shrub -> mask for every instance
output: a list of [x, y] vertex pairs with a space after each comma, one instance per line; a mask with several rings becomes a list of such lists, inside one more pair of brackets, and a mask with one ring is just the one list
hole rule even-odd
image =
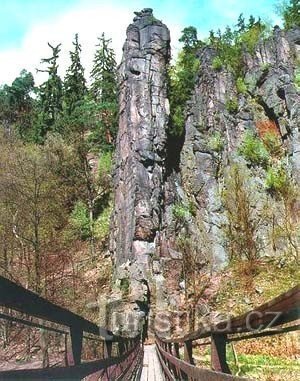
[[252, 55], [255, 51], [256, 46], [258, 43], [261, 37], [265, 37], [267, 29], [267, 25], [260, 23], [262, 22], [256, 22], [253, 26], [243, 33], [241, 34], [240, 38], [241, 42], [246, 49]]
[[[276, 124], [273, 120], [268, 119], [266, 120], [260, 120], [256, 122], [256, 127], [259, 135], [262, 140], [267, 133], [272, 133], [273, 135], [277, 135], [279, 138], [280, 134], [278, 128]], [[256, 104], [257, 109], [258, 109], [262, 106], [257, 106]]]
[[220, 153], [223, 151], [224, 147], [224, 141], [220, 132], [217, 131], [213, 133], [213, 135], [209, 138], [208, 143], [209, 150], [210, 149], [218, 153]]
[[99, 239], [100, 240], [104, 240], [108, 238], [110, 223], [110, 218], [112, 211], [112, 206], [108, 205], [101, 213], [95, 222], [95, 238]]
[[238, 101], [236, 97], [231, 98], [233, 99], [228, 99], [226, 102], [225, 106], [227, 111], [232, 114], [236, 113], [238, 110]]
[[109, 152], [103, 152], [100, 157], [98, 164], [98, 172], [100, 176], [104, 175], [109, 174], [111, 173], [112, 165], [112, 153], [108, 151]]
[[78, 201], [75, 205], [73, 211], [71, 212], [70, 219], [70, 223], [73, 229], [76, 234], [79, 234], [80, 238], [84, 240], [90, 237], [91, 235], [91, 230], [89, 217], [88, 212], [88, 210], [86, 206], [82, 201]]
[[229, 168], [225, 174], [225, 188], [222, 195], [223, 197], [223, 203], [227, 217], [227, 224], [224, 226], [226, 241], [230, 257], [230, 260], [239, 259], [245, 259], [249, 261], [252, 261], [258, 258], [259, 252], [259, 246], [257, 240], [257, 232], [259, 225], [259, 219], [254, 208], [252, 206], [256, 203], [256, 198], [254, 190], [251, 186], [251, 184], [247, 169], [240, 165], [234, 164]]
[[223, 63], [220, 57], [218, 56], [214, 58], [212, 62], [212, 68], [217, 71], [220, 71], [222, 69], [223, 65]]
[[242, 79], [244, 78], [239, 77], [236, 82], [237, 93], [238, 92], [240, 94], [246, 94], [247, 90], [247, 86], [244, 80]]
[[130, 282], [129, 278], [123, 278], [120, 280], [120, 284], [119, 287], [123, 295], [123, 297], [127, 297], [129, 293], [130, 289]]
[[258, 131], [258, 133], [264, 144], [269, 153], [273, 156], [277, 157], [281, 156], [283, 152], [282, 148], [282, 144], [279, 130], [276, 124], [273, 120], [262, 120], [256, 122], [256, 127]]
[[282, 156], [283, 153], [282, 144], [280, 137], [279, 138], [278, 134], [275, 134], [271, 131], [265, 134], [262, 139], [263, 139], [263, 142], [270, 155], [274, 157], [278, 157]]
[[300, 65], [295, 71], [295, 76], [294, 81], [295, 85], [299, 91], [300, 89]]
[[191, 213], [189, 205], [187, 205], [181, 202], [180, 202], [173, 204], [172, 212], [174, 217], [180, 222], [184, 222], [192, 213]]
[[244, 136], [241, 144], [238, 150], [239, 154], [244, 157], [247, 162], [253, 165], [259, 165], [266, 166], [269, 161], [269, 154], [262, 141], [258, 138], [251, 132], [247, 132]]
[[267, 190], [277, 195], [281, 195], [282, 196], [288, 192], [289, 186], [289, 178], [287, 174], [286, 170], [282, 164], [279, 165], [275, 167], [270, 167], [267, 169], [266, 176], [265, 185]]

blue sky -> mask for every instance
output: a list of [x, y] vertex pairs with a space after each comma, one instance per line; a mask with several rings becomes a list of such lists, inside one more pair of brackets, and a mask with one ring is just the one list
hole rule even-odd
[[[136, 0], [10, 0], [0, 0], [0, 83], [10, 83], [23, 68], [35, 72], [35, 68], [39, 67], [40, 59], [48, 56], [47, 42], [56, 43], [62, 42], [63, 46], [60, 62], [62, 76], [68, 64], [68, 54], [74, 34], [78, 32], [83, 48], [83, 61], [89, 72], [97, 37], [104, 31], [109, 36], [113, 39], [113, 45], [116, 50], [118, 59], [120, 59], [126, 28], [133, 18], [133, 12], [144, 7], [153, 7], [155, 16], [165, 22], [171, 30], [173, 51], [179, 49], [178, 40], [181, 30], [186, 26], [193, 25], [197, 27], [200, 37], [204, 38], [210, 29], [223, 28], [227, 25], [234, 25], [239, 14], [242, 13], [247, 17], [252, 14], [274, 22], [278, 22], [278, 17], [275, 13], [275, 5], [279, 0]], [[38, 76], [37, 80], [41, 82], [42, 78]]]

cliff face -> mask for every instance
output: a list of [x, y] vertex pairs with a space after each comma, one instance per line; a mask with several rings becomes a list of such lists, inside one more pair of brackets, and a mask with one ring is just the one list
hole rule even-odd
[[[268, 255], [298, 255], [299, 199], [296, 190], [300, 180], [300, 122], [299, 91], [294, 82], [295, 67], [300, 58], [300, 29], [284, 32], [275, 27], [272, 37], [259, 42], [253, 54], [243, 54], [244, 75], [242, 90], [232, 73], [225, 69], [214, 70], [213, 61], [217, 54], [212, 48], [206, 47], [199, 52], [200, 67], [191, 99], [187, 106], [185, 133], [178, 169], [166, 168], [166, 157], [168, 146], [166, 133], [169, 113], [166, 70], [170, 54], [170, 36], [166, 26], [152, 17], [152, 10], [146, 9], [139, 13], [128, 29], [120, 71], [120, 121], [116, 151], [115, 188], [115, 205], [112, 222], [111, 249], [115, 264], [114, 299], [111, 304], [114, 311], [132, 313], [139, 318], [148, 314], [150, 305], [152, 317], [168, 313], [177, 319], [191, 320], [190, 329], [196, 321], [192, 311], [208, 300], [216, 284], [214, 274], [228, 263], [230, 257], [253, 258]], [[251, 163], [241, 149], [249, 132], [266, 145], [270, 144], [268, 157]], [[286, 189], [266, 186], [268, 177], [272, 173], [284, 176]], [[117, 319], [117, 326], [124, 331], [125, 323]]]
[[[272, 37], [259, 43], [252, 55], [246, 53], [243, 58], [245, 75], [243, 92], [238, 92], [236, 81], [232, 73], [225, 69], [214, 70], [213, 61], [217, 54], [212, 48], [206, 47], [199, 53], [200, 67], [193, 94], [187, 107], [184, 142], [180, 157], [180, 172], [171, 174], [165, 185], [165, 207], [161, 234], [162, 240], [161, 245], [163, 256], [173, 260], [177, 267], [171, 265], [172, 270], [166, 270], [163, 275], [169, 294], [166, 299], [170, 309], [176, 310], [182, 308], [188, 313], [195, 309], [201, 312], [202, 307], [208, 303], [218, 285], [218, 271], [228, 264], [230, 257], [239, 260], [275, 257], [285, 260], [299, 258], [299, 227], [300, 223], [299, 208], [299, 127], [300, 123], [299, 90], [295, 84], [295, 69], [300, 57], [300, 28], [285, 32], [275, 27]], [[242, 148], [246, 137], [249, 133], [255, 137], [255, 144], [269, 143], [266, 162], [250, 163]], [[193, 329], [196, 316], [191, 316], [189, 328]], [[183, 307], [182, 299], [188, 303], [188, 308]], [[272, 182], [282, 182], [281, 188]], [[180, 277], [185, 279], [180, 288]]]
[[[299, 93], [294, 82], [295, 63], [300, 56], [300, 30], [296, 29], [286, 33], [275, 28], [273, 36], [267, 40], [259, 43], [253, 55], [245, 54], [244, 58], [245, 80], [245, 93], [238, 93], [235, 80], [230, 72], [223, 70], [217, 71], [212, 68], [212, 62], [217, 53], [207, 47], [200, 53], [200, 69], [195, 89], [187, 115], [185, 140], [181, 155], [180, 167], [185, 200], [195, 203], [198, 217], [202, 222], [202, 232], [195, 226], [197, 218], [192, 218], [197, 240], [205, 232], [204, 237], [198, 244], [205, 248], [214, 268], [228, 262], [228, 250], [223, 228], [228, 224], [222, 193], [228, 182], [228, 168], [234, 164], [248, 168], [253, 185], [252, 194], [257, 193], [252, 206], [258, 215], [262, 213], [263, 203], [269, 202], [279, 213], [280, 203], [276, 197], [270, 197], [264, 188], [264, 181], [267, 169], [261, 165], [250, 165], [239, 152], [244, 136], [250, 131], [264, 139], [264, 134], [270, 132], [277, 136], [281, 151], [271, 156], [268, 167], [276, 166], [281, 161], [285, 161], [286, 167], [295, 182], [299, 185], [299, 124], [300, 120]], [[265, 221], [254, 234], [265, 242], [260, 244], [265, 254], [274, 252], [274, 244], [270, 238], [271, 222]], [[230, 100], [234, 100], [236, 109], [232, 110], [228, 105]]]
[[141, 310], [136, 304], [148, 306], [148, 282], [151, 275], [151, 259], [155, 252], [155, 240], [160, 227], [165, 166], [166, 142], [166, 129], [168, 121], [169, 107], [167, 96], [167, 82], [166, 69], [170, 54], [170, 38], [169, 31], [166, 26], [154, 18], [151, 9], [145, 9], [137, 13], [133, 23], [128, 27], [126, 41], [124, 45], [122, 62], [119, 69], [120, 79], [120, 117], [115, 159], [116, 165], [114, 177], [115, 201], [111, 231], [111, 250], [115, 265], [116, 288], [120, 288], [121, 296], [125, 293], [129, 301], [129, 310], [135, 309]]

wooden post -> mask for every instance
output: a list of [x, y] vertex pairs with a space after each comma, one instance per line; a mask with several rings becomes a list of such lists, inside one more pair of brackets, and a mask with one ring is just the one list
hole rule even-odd
[[104, 358], [110, 358], [112, 353], [112, 341], [105, 341], [104, 344]]
[[74, 365], [79, 365], [81, 362], [82, 345], [83, 337], [83, 332], [81, 327], [77, 326], [71, 326], [70, 329], [71, 344], [72, 352], [72, 358]]
[[[179, 367], [175, 367], [176, 373], [176, 379], [181, 380], [187, 380], [188, 378], [186, 374], [185, 373], [181, 371]], [[179, 343], [173, 343], [172, 354], [174, 356], [180, 359], [179, 347]]]
[[124, 343], [122, 339], [120, 339], [120, 341], [118, 343], [119, 356], [122, 356], [124, 353], [124, 348], [125, 350], [124, 345]]
[[173, 353], [174, 355], [175, 356], [180, 359], [179, 347], [179, 343], [174, 343]]
[[192, 341], [189, 340], [184, 343], [184, 360], [192, 365], [194, 365], [194, 363], [192, 353], [193, 350], [192, 345]]
[[212, 334], [211, 337], [211, 365], [213, 370], [219, 372], [228, 373], [226, 374], [231, 374], [231, 372], [228, 366], [226, 359], [226, 347], [227, 335], [225, 334]]

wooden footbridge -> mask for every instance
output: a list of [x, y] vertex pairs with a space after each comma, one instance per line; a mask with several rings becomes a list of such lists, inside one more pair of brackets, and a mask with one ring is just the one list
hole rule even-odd
[[[215, 325], [203, 326], [196, 331], [180, 338], [165, 338], [156, 334], [156, 343], [149, 346], [143, 345], [140, 335], [133, 338], [127, 338], [115, 335], [107, 329], [99, 327], [95, 324], [77, 315], [46, 300], [3, 277], [0, 277], [0, 306], [10, 313], [0, 313], [0, 319], [51, 332], [65, 337], [64, 363], [39, 369], [23, 369], [5, 370], [5, 364], [0, 369], [0, 380], [72, 380], [76, 381], [81, 380], [93, 381], [100, 380], [140, 380], [144, 381], [183, 380], [221, 381], [226, 380], [245, 380], [245, 378], [232, 376], [226, 360], [226, 343], [280, 334], [297, 330], [300, 326], [294, 323], [299, 319], [300, 299], [300, 286], [296, 287], [265, 304], [241, 316], [216, 323]], [[193, 349], [200, 345], [206, 345], [211, 347], [211, 369], [205, 369], [196, 365], [193, 355]], [[92, 361], [84, 362], [82, 358], [83, 339], [95, 340], [101, 351], [100, 357]], [[13, 311], [21, 313], [22, 318], [16, 316]], [[38, 323], [33, 322], [32, 318], [38, 318]]]

